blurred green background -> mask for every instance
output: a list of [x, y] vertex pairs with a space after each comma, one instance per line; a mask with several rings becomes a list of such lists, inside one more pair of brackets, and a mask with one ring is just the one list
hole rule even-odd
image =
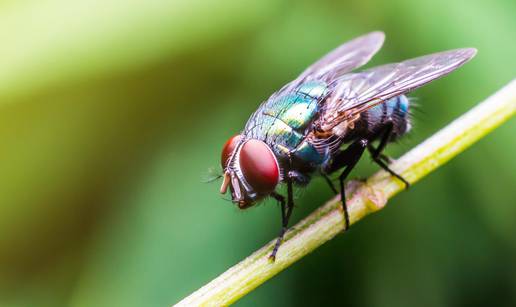
[[[346, 40], [376, 29], [386, 31], [386, 45], [368, 66], [395, 61], [447, 49], [472, 46], [480, 49], [476, 58], [459, 71], [412, 94], [419, 106], [414, 112], [414, 129], [411, 135], [387, 151], [396, 158], [516, 77], [516, 2], [512, 0], [494, 1], [271, 1], [83, 1], [0, 1], [0, 306], [165, 306], [175, 303], [275, 237], [280, 223], [279, 210], [273, 201], [242, 213], [218, 194], [219, 183], [202, 183], [211, 166], [218, 171], [221, 146], [227, 138], [238, 132], [257, 105], [313, 61]], [[240, 306], [284, 306], [344, 304], [351, 306], [516, 306], [516, 123], [514, 119], [408, 190], [392, 199], [387, 208], [357, 224], [346, 236], [336, 238], [238, 302]], [[332, 195], [322, 180], [316, 178], [307, 190], [299, 192], [293, 222], [301, 219]], [[377, 169], [365, 157], [352, 176], [366, 177]]]

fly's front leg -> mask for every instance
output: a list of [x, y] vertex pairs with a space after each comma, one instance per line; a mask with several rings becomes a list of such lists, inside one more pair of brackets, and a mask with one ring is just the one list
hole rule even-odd
[[354, 142], [348, 146], [345, 150], [338, 152], [332, 160], [331, 164], [324, 168], [324, 172], [328, 174], [333, 172], [344, 167], [344, 169], [339, 177], [339, 185], [342, 204], [344, 213], [345, 225], [345, 230], [349, 229], [349, 215], [346, 202], [344, 183], [345, 180], [354, 167], [355, 167], [369, 143], [367, 139], [361, 139]]
[[275, 261], [275, 256], [283, 239], [284, 234], [286, 230], [286, 226], [288, 223], [288, 221], [286, 217], [286, 205], [284, 196], [275, 192], [270, 195], [273, 197], [279, 202], [281, 206], [281, 210], [282, 226], [272, 252], [269, 258], [271, 261]]
[[276, 256], [277, 252], [282, 242], [288, 227], [288, 223], [293, 210], [294, 205], [293, 196], [293, 184], [292, 179], [289, 172], [287, 170], [286, 174], [287, 190], [287, 200], [285, 203], [285, 197], [275, 192], [270, 195], [280, 202], [281, 206], [282, 222], [282, 226], [274, 247], [272, 252], [269, 258], [274, 263]]
[[393, 176], [399, 179], [405, 184], [406, 188], [410, 188], [410, 183], [406, 180], [400, 175], [390, 169], [386, 162], [388, 163], [393, 160], [382, 154], [382, 153], [390, 138], [392, 134], [393, 126], [392, 122], [388, 122], [386, 125], [385, 130], [381, 133], [381, 137], [379, 145], [376, 149], [371, 145], [368, 146], [368, 148], [374, 162], [375, 162], [383, 169], [388, 172]]

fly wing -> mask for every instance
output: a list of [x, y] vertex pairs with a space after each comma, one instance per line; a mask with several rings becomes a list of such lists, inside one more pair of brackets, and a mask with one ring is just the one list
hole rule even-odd
[[329, 82], [346, 73], [367, 63], [372, 57], [381, 47], [384, 41], [385, 36], [383, 32], [372, 32], [356, 38], [343, 44], [323, 57], [303, 71], [297, 78], [285, 86], [281, 91], [282, 92], [290, 90], [296, 87], [303, 82], [313, 80], [320, 80]]
[[409, 92], [449, 73], [466, 63], [476, 54], [476, 49], [470, 48], [464, 48], [436, 53], [400, 62], [380, 66], [367, 70], [342, 76], [332, 83], [332, 94], [328, 97], [321, 113], [319, 128], [323, 131], [329, 131], [338, 124], [348, 119], [355, 118], [357, 114], [388, 100], [393, 97]]
[[371, 32], [343, 44], [323, 57], [315, 63], [308, 67], [297, 79], [304, 80], [310, 80], [315, 79], [328, 81], [363, 65], [367, 63], [372, 57], [381, 47], [384, 41], [385, 36], [383, 32]]

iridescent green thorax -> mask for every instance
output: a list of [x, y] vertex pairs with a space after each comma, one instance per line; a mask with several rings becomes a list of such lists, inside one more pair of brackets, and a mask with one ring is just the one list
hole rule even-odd
[[312, 122], [319, 109], [320, 103], [327, 93], [327, 87], [326, 83], [319, 81], [310, 81], [300, 85], [297, 89], [287, 92], [282, 92], [272, 97], [261, 105], [249, 120], [246, 125], [244, 133], [247, 138], [252, 138], [262, 140], [268, 144], [279, 158], [286, 157], [287, 153], [312, 164], [320, 164], [324, 159], [305, 139], [306, 130]]

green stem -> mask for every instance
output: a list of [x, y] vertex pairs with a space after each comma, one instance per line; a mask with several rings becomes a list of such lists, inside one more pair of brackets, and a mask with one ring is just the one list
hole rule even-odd
[[[273, 264], [267, 258], [274, 246], [274, 240], [269, 243], [198, 290], [178, 303], [178, 306], [187, 306], [212, 305], [217, 306], [231, 304], [332, 238], [343, 231], [344, 227], [343, 213], [339, 197], [335, 197], [316, 210], [289, 230]], [[392, 169], [413, 184], [464, 150], [516, 114], [516, 80], [514, 80], [489, 98], [407, 153], [391, 165]], [[346, 191], [350, 197], [347, 202], [351, 225], [370, 213], [382, 209], [389, 198], [403, 190], [404, 184], [383, 171], [379, 171], [364, 183], [352, 181], [347, 184]]]

